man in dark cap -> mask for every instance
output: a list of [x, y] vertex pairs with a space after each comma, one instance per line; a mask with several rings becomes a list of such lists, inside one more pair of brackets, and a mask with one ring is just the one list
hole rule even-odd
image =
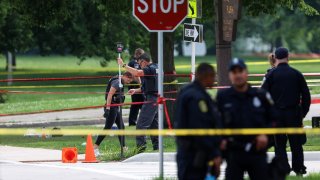
[[[286, 48], [281, 47], [276, 49], [275, 53], [276, 63], [276, 68], [272, 70], [267, 74], [266, 79], [261, 87], [270, 92], [272, 97], [275, 102], [275, 107], [276, 107], [278, 116], [277, 127], [297, 127], [301, 128], [303, 125], [303, 119], [306, 115], [308, 113], [311, 101], [310, 93], [306, 82], [303, 75], [297, 70], [289, 66], [288, 62], [289, 52]], [[306, 135], [291, 135], [283, 134], [275, 136], [275, 152], [277, 158], [284, 160], [288, 175], [291, 170], [288, 161], [286, 149], [287, 140], [289, 139], [290, 146], [292, 154], [292, 170], [298, 175], [306, 174], [306, 167], [304, 166], [303, 145], [306, 141]]]
[[[141, 69], [136, 69], [131, 67], [126, 64], [124, 64], [122, 59], [118, 57], [118, 64], [124, 68], [134, 76], [141, 77], [142, 83], [142, 87], [135, 89], [131, 89], [127, 92], [131, 95], [138, 93], [143, 93], [145, 97], [144, 102], [137, 121], [136, 129], [158, 129], [158, 109], [157, 102], [158, 94], [157, 73], [158, 65], [152, 62], [149, 56], [145, 52], [137, 59]], [[146, 136], [137, 136], [136, 139], [137, 149], [139, 153], [146, 150]], [[151, 136], [151, 140], [153, 145], [153, 150], [158, 150], [158, 136]]]
[[[219, 91], [217, 95], [217, 101], [219, 109], [221, 113], [224, 127], [233, 129], [244, 128], [263, 128], [272, 127], [273, 121], [273, 102], [270, 94], [264, 90], [251, 87], [248, 83], [248, 72], [247, 67], [243, 60], [235, 58], [237, 59], [233, 59], [229, 67], [229, 78], [232, 84], [232, 87]], [[234, 135], [225, 137], [222, 144], [222, 149], [226, 149], [226, 159], [227, 163], [226, 174], [226, 180], [243, 179], [244, 172], [248, 172], [250, 179], [260, 180], [264, 180], [268, 178], [267, 163], [267, 156], [266, 152], [268, 146], [269, 138], [261, 132], [261, 134], [255, 135]]]

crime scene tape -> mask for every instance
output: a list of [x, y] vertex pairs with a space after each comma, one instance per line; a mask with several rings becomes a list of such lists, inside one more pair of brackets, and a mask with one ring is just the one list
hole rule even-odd
[[[85, 85], [87, 84], [74, 85], [71, 84], [67, 85], [36, 85], [28, 86], [30, 85], [24, 86], [5, 86], [0, 88], [3, 89], [28, 89], [45, 88], [65, 88], [82, 87], [106, 87], [106, 84], [91, 84]], [[167, 83], [162, 83], [165, 85], [177, 85], [182, 84], [182, 85], [187, 83], [189, 82], [184, 83], [180, 83], [171, 82]], [[139, 84], [127, 84], [123, 86], [131, 86], [135, 85], [136, 86], [141, 85]]]
[[[50, 88], [67, 88], [84, 87], [106, 87], [106, 84], [89, 84], [87, 85], [83, 84], [77, 85], [73, 85], [69, 84], [69, 85], [35, 85], [19, 86], [4, 86], [0, 88], [3, 89], [33, 89]], [[162, 83], [165, 85], [182, 85], [190, 83], [188, 82], [183, 82], [179, 83], [173, 82], [169, 82], [171, 83]], [[213, 86], [215, 87], [211, 87], [211, 89], [221, 89], [229, 87], [230, 86]], [[309, 87], [315, 87], [320, 86], [320, 84], [308, 84]], [[261, 84], [261, 81], [257, 81], [256, 83], [251, 83], [254, 84]], [[138, 84], [128, 84], [124, 86], [135, 85], [140, 85]], [[261, 87], [259, 86], [252, 86], [255, 87]], [[315, 80], [313, 83], [317, 83]], [[320, 83], [320, 80], [316, 80], [319, 81]]]
[[[48, 129], [32, 129], [32, 133], [36, 134], [61, 135], [72, 136], [70, 135], [77, 136], [85, 136], [89, 134], [95, 135], [99, 134], [100, 135], [114, 135], [137, 136], [155, 136], [159, 135], [164, 136], [203, 136], [226, 135], [252, 135], [263, 134], [267, 135], [284, 134], [320, 134], [320, 128], [315, 129], [295, 128], [248, 128], [246, 129], [175, 129], [153, 130], [150, 129], [146, 130], [108, 130], [86, 129], [62, 129], [58, 130]], [[29, 129], [15, 128], [0, 128], [0, 135], [26, 135], [30, 131]]]
[[[307, 83], [319, 83], [320, 81], [320, 79], [314, 79], [310, 80], [306, 80]], [[256, 84], [260, 83], [261, 85], [262, 81], [247, 81], [252, 84]]]
[[[309, 63], [313, 63], [320, 62], [320, 59], [309, 59], [307, 60], [292, 60], [291, 59], [290, 64], [298, 64]], [[250, 65], [267, 65], [265, 64], [269, 65], [269, 62], [267, 61], [261, 61], [263, 62], [259, 61], [261, 62], [248, 62], [245, 64]]]
[[170, 117], [169, 115], [166, 103], [168, 101], [176, 101], [176, 99], [172, 98], [170, 98], [158, 97], [157, 101], [148, 101], [140, 102], [122, 103], [106, 105], [88, 106], [84, 107], [68, 108], [52, 110], [45, 110], [30, 112], [17, 113], [5, 114], [0, 114], [0, 117], [8, 116], [25, 115], [35, 114], [46, 113], [54, 112], [69, 111], [78, 110], [91, 109], [95, 109], [105, 107], [114, 107], [130, 105], [134, 105], [149, 104], [153, 103], [154, 105], [155, 106], [159, 104], [163, 104], [164, 106], [164, 110], [170, 129], [171, 127]]
[[[304, 76], [309, 77], [320, 76], [320, 73], [303, 73]], [[247, 76], [252, 77], [263, 77], [266, 75], [264, 74], [250, 74]]]
[[[294, 60], [290, 61], [290, 64], [297, 64], [312, 63], [320, 62], [320, 59], [311, 59], [307, 60]], [[266, 61], [250, 62], [246, 62], [246, 63], [248, 66], [255, 65], [269, 65], [269, 63], [266, 59]], [[191, 68], [191, 65], [179, 65], [175, 66], [176, 69], [180, 69]], [[210, 65], [214, 66], [217, 64], [212, 64]]]
[[90, 109], [95, 109], [105, 107], [115, 107], [119, 106], [134, 105], [146, 104], [153, 103], [157, 103], [155, 102], [147, 101], [145, 102], [139, 102], [123, 103], [107, 105], [88, 106], [84, 107], [68, 108], [53, 110], [44, 110], [32, 112], [19, 113], [5, 114], [0, 114], [0, 117], [5, 116], [25, 115], [33, 114], [44, 113], [54, 112], [67, 111], [79, 110]]
[[[38, 91], [6, 91], [0, 90], [0, 93], [15, 94], [67, 94], [65, 95], [74, 94], [82, 94], [80, 95], [87, 94], [111, 94], [107, 92], [56, 92]], [[311, 104], [318, 104], [320, 103], [320, 99], [318, 98], [314, 98], [312, 99], [311, 100]], [[164, 92], [164, 94], [175, 94], [179, 92], [177, 91], [166, 91], [168, 92]], [[113, 93], [116, 94], [123, 94], [121, 93]], [[144, 94], [142, 93], [134, 93], [137, 94]]]
[[[50, 78], [25, 78], [7, 79], [1, 79], [0, 82], [23, 82], [28, 81], [26, 82], [33, 81], [62, 81], [75, 80], [94, 79], [108, 79], [113, 77], [115, 76], [76, 76], [74, 77], [70, 77], [56, 78], [58, 77]], [[191, 74], [176, 74], [168, 73], [163, 75], [165, 76], [184, 77], [190, 78]], [[304, 76], [320, 76], [320, 73], [303, 73]], [[250, 74], [247, 76], [252, 77], [263, 77], [266, 75], [264, 74]], [[143, 75], [146, 76], [156, 76], [154, 75]], [[143, 77], [142, 75], [141, 77]]]
[[[1, 79], [0, 82], [23, 82], [28, 81], [26, 82], [33, 81], [61, 81], [76, 80], [93, 79], [109, 79], [115, 77], [113, 76], [75, 76], [77, 77], [73, 77], [55, 78], [25, 78], [7, 79]], [[173, 74], [169, 73], [171, 74], [164, 74], [164, 76], [185, 77], [190, 77], [190, 74]], [[138, 77], [156, 76], [158, 75], [145, 75], [144, 76], [140, 76]]]
[[21, 79], [23, 78], [15, 79], [4, 79], [0, 80], [0, 82], [15, 82], [32, 81], [58, 81], [75, 80], [92, 79], [99, 79], [112, 78], [112, 76], [81, 76], [77, 77], [73, 77], [57, 78], [25, 78]]
[[1, 87], [1, 89], [28, 89], [45, 88], [65, 88], [82, 87], [106, 87], [106, 84], [91, 84], [85, 85], [81, 84], [83, 85], [38, 85], [28, 86], [30, 85], [26, 86], [9, 86]]
[[[46, 91], [14, 91], [0, 90], [0, 93], [15, 94], [67, 94], [65, 95], [70, 94], [112, 94], [112, 93], [106, 92], [64, 92], [56, 91], [58, 92]], [[168, 92], [164, 92], [164, 94], [174, 94], [179, 92], [177, 91], [166, 91]], [[115, 94], [123, 94], [127, 95], [129, 94], [123, 93], [114, 93]], [[134, 94], [144, 94], [141, 92], [137, 92]]]

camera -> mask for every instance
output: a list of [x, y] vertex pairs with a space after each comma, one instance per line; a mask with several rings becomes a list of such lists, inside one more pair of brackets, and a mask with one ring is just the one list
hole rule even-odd
[[122, 43], [120, 42], [118, 42], [117, 45], [117, 53], [122, 53], [123, 51], [123, 47], [124, 47]]

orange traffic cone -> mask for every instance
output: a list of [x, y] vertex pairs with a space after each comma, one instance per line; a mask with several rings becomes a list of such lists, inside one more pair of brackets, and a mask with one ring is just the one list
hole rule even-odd
[[76, 147], [72, 147], [70, 148], [63, 148], [62, 151], [62, 162], [65, 163], [75, 163], [77, 162], [77, 158], [78, 154], [77, 149]]
[[96, 163], [98, 162], [95, 156], [94, 151], [92, 140], [92, 137], [90, 133], [87, 137], [86, 148], [85, 161], [84, 159], [83, 163]]

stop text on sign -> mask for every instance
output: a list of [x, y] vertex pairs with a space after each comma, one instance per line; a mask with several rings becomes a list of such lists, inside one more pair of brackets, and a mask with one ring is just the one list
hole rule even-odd
[[188, 13], [188, 0], [133, 0], [133, 15], [150, 31], [165, 31], [169, 32], [174, 31], [175, 28], [184, 20]]
[[[159, 10], [163, 13], [170, 13], [173, 9], [173, 13], [177, 13], [177, 9], [178, 5], [182, 5], [183, 4], [185, 0], [152, 0], [152, 3], [150, 8], [149, 5], [146, 1], [147, 0], [140, 0], [138, 1], [142, 4], [139, 6], [138, 4], [138, 11], [143, 14], [148, 12], [151, 7], [152, 9], [152, 13], [157, 13], [158, 9]], [[158, 7], [156, 6], [159, 5]]]

